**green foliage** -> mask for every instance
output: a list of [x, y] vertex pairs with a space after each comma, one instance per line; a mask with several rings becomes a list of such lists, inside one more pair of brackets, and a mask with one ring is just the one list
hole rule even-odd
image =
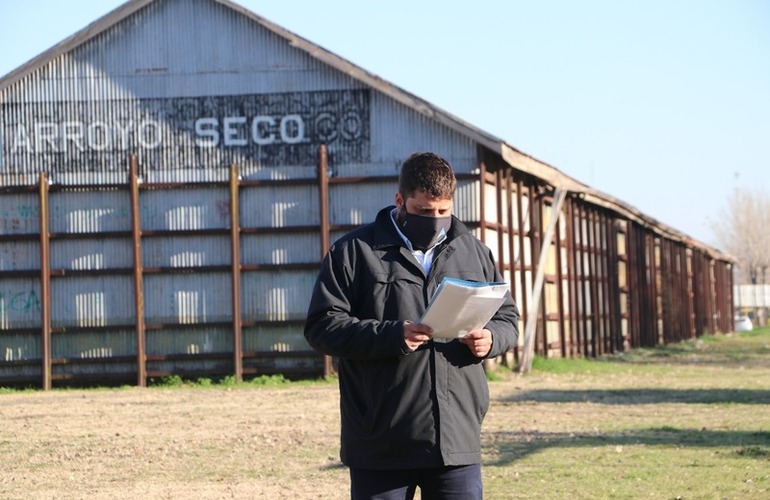
[[606, 359], [602, 358], [598, 359], [570, 358], [544, 358], [540, 356], [534, 356], [532, 364], [532, 371], [560, 374], [575, 373], [611, 373], [615, 372], [626, 371], [627, 368], [616, 364], [608, 363]]
[[150, 387], [158, 387], [167, 389], [172, 388], [214, 388], [218, 387], [233, 388], [258, 387], [267, 387], [308, 385], [334, 383], [338, 382], [335, 376], [327, 379], [317, 379], [293, 381], [280, 374], [273, 374], [269, 375], [265, 374], [241, 381], [238, 381], [235, 376], [229, 375], [214, 379], [205, 377], [201, 377], [194, 379], [185, 379], [178, 375], [173, 375], [157, 378], [150, 379], [149, 384]]
[[274, 375], [263, 375], [253, 378], [249, 383], [250, 385], [265, 386], [270, 386], [283, 385], [289, 383], [290, 381], [286, 379], [283, 375], [278, 374]]
[[506, 368], [499, 367], [495, 366], [495, 367], [485, 370], [486, 379], [490, 382], [494, 382], [504, 380], [503, 376], [500, 371]]
[[153, 387], [180, 387], [185, 384], [184, 380], [178, 375], [172, 375], [158, 378], [151, 378], [149, 381], [149, 385]]

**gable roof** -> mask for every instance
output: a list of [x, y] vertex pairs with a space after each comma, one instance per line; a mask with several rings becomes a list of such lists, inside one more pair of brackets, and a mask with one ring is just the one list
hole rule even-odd
[[[541, 179], [551, 186], [580, 194], [588, 202], [615, 212], [665, 237], [701, 248], [716, 258], [735, 262], [734, 258], [716, 249], [707, 246], [645, 214], [632, 206], [585, 184], [565, 174], [555, 167], [539, 160], [517, 149], [503, 140], [412, 94], [368, 71], [340, 56], [282, 27], [230, 0], [210, 0], [237, 12], [284, 39], [292, 46], [307, 53], [314, 58], [376, 90], [409, 108], [469, 138], [488, 149], [500, 155], [504, 161], [512, 167]], [[0, 80], [0, 102], [3, 91], [31, 74], [52, 60], [71, 51], [106, 31], [152, 3], [165, 0], [129, 0], [14, 70]]]

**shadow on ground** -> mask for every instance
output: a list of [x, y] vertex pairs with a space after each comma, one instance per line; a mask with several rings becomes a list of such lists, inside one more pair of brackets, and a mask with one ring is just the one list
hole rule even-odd
[[637, 388], [636, 389], [582, 390], [536, 390], [519, 392], [499, 400], [506, 403], [525, 402], [567, 403], [582, 402], [616, 405], [634, 405], [663, 403], [722, 404], [752, 404], [765, 405], [770, 404], [770, 390], [738, 389], [673, 389]]
[[530, 454], [549, 448], [563, 448], [609, 446], [636, 446], [640, 445], [655, 446], [698, 447], [735, 447], [730, 453], [738, 457], [747, 456], [770, 462], [770, 431], [723, 431], [703, 429], [684, 429], [668, 427], [653, 427], [653, 428], [633, 430], [615, 433], [555, 433], [532, 431], [504, 431], [485, 433], [484, 455], [495, 457], [484, 461], [485, 465], [503, 466], [514, 462]]

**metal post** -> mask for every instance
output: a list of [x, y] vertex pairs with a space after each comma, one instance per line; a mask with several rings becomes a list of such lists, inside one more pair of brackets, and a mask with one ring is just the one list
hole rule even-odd
[[236, 165], [232, 164], [230, 170], [230, 207], [231, 253], [232, 297], [233, 339], [234, 375], [237, 382], [243, 380], [243, 360], [241, 298], [241, 269], [240, 246], [239, 197], [239, 178]]
[[[330, 244], [329, 205], [329, 186], [328, 163], [328, 152], [326, 144], [319, 145], [317, 173], [319, 182], [319, 214], [320, 236], [320, 256], [323, 261], [329, 248]], [[323, 376], [328, 377], [334, 373], [332, 358], [328, 355], [324, 355], [323, 362]]]
[[143, 273], [139, 195], [138, 163], [135, 155], [131, 155], [129, 161], [130, 193], [132, 225], [133, 259], [134, 285], [134, 294], [136, 325], [136, 351], [137, 373], [137, 386], [146, 387], [146, 348], [145, 325], [143, 293]]
[[50, 238], [49, 215], [49, 184], [44, 172], [40, 172], [39, 181], [40, 209], [40, 255], [41, 303], [41, 340], [42, 362], [42, 388], [48, 391], [52, 386], [52, 379], [51, 330], [51, 297], [50, 274]]

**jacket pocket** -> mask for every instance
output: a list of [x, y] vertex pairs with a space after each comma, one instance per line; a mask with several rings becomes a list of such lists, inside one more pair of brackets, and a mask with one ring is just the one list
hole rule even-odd
[[407, 320], [416, 321], [425, 309], [424, 284], [422, 277], [416, 276], [404, 270], [388, 274], [374, 274], [372, 282], [365, 297], [360, 297], [364, 302], [363, 310], [372, 311], [374, 318], [380, 320]]

